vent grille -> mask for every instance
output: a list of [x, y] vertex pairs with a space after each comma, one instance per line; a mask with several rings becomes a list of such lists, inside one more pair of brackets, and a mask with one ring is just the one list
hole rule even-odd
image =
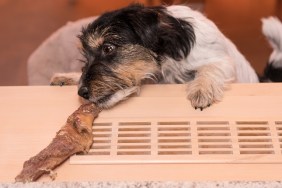
[[109, 164], [132, 163], [282, 163], [282, 121], [187, 121], [184, 119], [172, 119], [168, 121], [157, 121], [153, 120], [139, 121], [132, 121], [95, 123], [93, 129], [94, 141], [89, 153], [72, 156], [70, 162], [72, 164]]

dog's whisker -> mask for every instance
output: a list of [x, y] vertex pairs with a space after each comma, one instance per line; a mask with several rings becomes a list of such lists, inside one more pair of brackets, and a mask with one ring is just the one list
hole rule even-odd
[[101, 82], [103, 86], [104, 89], [105, 87], [110, 89], [110, 90], [114, 92], [117, 90], [109, 84], [105, 82]]
[[155, 74], [151, 73], [146, 73], [144, 77], [141, 79], [149, 79], [153, 81], [154, 83], [158, 83], [159, 81], [159, 80], [156, 76]]
[[125, 88], [121, 86], [121, 85], [117, 83], [112, 83], [116, 86], [121, 90], [124, 90]]

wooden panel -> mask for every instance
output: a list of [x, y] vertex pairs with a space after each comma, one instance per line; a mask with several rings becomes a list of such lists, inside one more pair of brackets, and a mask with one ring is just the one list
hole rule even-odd
[[[122, 122], [118, 128], [123, 128], [121, 133], [115, 138], [120, 144], [118, 150], [127, 151], [132, 147], [130, 138], [133, 134], [140, 137], [143, 142], [137, 142], [137, 150], [144, 152], [145, 157], [148, 150], [148, 129], [140, 129], [132, 134], [128, 128], [135, 127], [144, 128], [149, 127], [156, 131], [151, 134], [159, 134], [158, 145], [152, 145], [151, 149], [165, 157], [167, 153], [172, 153], [170, 149], [182, 154], [197, 153], [201, 156], [211, 154], [221, 160], [221, 164], [215, 163], [205, 164], [201, 163], [189, 164], [185, 163], [181, 164], [144, 164], [144, 157], [138, 158], [141, 164], [97, 165], [70, 165], [69, 160], [56, 170], [58, 174], [56, 181], [132, 180], [278, 180], [282, 178], [281, 172], [282, 164], [273, 158], [281, 146], [281, 122], [282, 112], [280, 108], [282, 101], [282, 84], [233, 84], [222, 102], [214, 105], [204, 111], [194, 110], [185, 98], [185, 85], [165, 85], [145, 86], [139, 96], [133, 97], [112, 109], [103, 111], [95, 123], [99, 132], [96, 136], [96, 140], [108, 140], [110, 131], [115, 132], [120, 131], [115, 126], [109, 127], [109, 121]], [[0, 87], [0, 114], [1, 119], [0, 134], [0, 169], [9, 169], [0, 174], [0, 182], [12, 182], [21, 169], [24, 161], [34, 155], [47, 146], [68, 117], [80, 104], [76, 93], [77, 87]], [[218, 157], [213, 151], [228, 153], [231, 145], [236, 155], [242, 153], [248, 157], [264, 161], [259, 164], [230, 164], [230, 160], [223, 163], [224, 158]], [[91, 152], [96, 152], [100, 149], [104, 154], [111, 145], [106, 141], [98, 141], [99, 145], [93, 145]], [[182, 130], [179, 138], [175, 138], [175, 134], [167, 129], [172, 127], [168, 124], [173, 124], [177, 130]], [[181, 120], [182, 124], [175, 125], [175, 120]], [[231, 140], [232, 142], [221, 142], [225, 134], [225, 141]], [[256, 137], [252, 132], [255, 131], [261, 135]], [[261, 152], [271, 151], [262, 157]], [[233, 139], [233, 132], [240, 139]], [[225, 126], [228, 122], [237, 126]], [[40, 181], [51, 181], [45, 177]], [[197, 143], [197, 148], [189, 147]], [[155, 126], [147, 124], [152, 121]], [[255, 138], [257, 143], [252, 142], [254, 136]], [[155, 121], [161, 117], [162, 121]], [[131, 124], [127, 123], [129, 117]], [[206, 121], [198, 121], [202, 118]], [[259, 152], [257, 156], [255, 152]]]

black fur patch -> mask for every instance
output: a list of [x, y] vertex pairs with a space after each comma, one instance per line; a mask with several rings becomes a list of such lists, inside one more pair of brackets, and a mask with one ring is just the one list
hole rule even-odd
[[270, 80], [270, 81], [275, 82], [282, 82], [282, 67], [280, 67], [278, 68], [273, 66], [272, 63], [269, 63], [266, 67], [264, 71], [264, 77], [260, 78], [261, 83], [262, 82], [266, 82]]
[[[125, 44], [138, 44], [154, 52], [158, 55], [158, 59], [160, 60], [162, 56], [167, 56], [176, 60], [180, 60], [188, 55], [196, 40], [192, 25], [186, 21], [169, 15], [165, 7], [145, 7], [137, 4], [121, 9], [103, 14], [99, 18], [82, 30], [82, 33], [79, 37], [82, 43], [83, 47], [86, 51], [90, 51], [94, 50], [90, 48], [87, 43], [87, 36], [92, 35], [96, 32], [101, 33], [107, 28], [107, 32], [112, 34], [104, 39], [113, 43], [118, 46], [121, 46]], [[118, 34], [118, 38], [112, 39], [110, 37]]]

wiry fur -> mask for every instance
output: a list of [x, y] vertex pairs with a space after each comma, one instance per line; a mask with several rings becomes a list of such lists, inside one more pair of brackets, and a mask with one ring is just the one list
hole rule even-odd
[[139, 87], [145, 79], [150, 79], [157, 83], [187, 83], [187, 96], [193, 107], [202, 109], [212, 104], [221, 100], [227, 84], [231, 82], [258, 82], [258, 78], [251, 66], [231, 41], [224, 36], [213, 23], [201, 14], [185, 6], [155, 7], [144, 7], [140, 5], [135, 5], [104, 14], [99, 18], [82, 30], [82, 34], [79, 37], [82, 44], [82, 49], [85, 59], [85, 64], [79, 84], [79, 95], [103, 107], [110, 107], [137, 91]]

